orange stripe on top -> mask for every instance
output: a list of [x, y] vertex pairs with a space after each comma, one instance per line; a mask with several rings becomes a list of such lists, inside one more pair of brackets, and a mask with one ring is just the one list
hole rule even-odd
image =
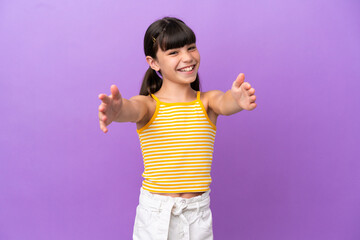
[[137, 131], [139, 136], [144, 163], [144, 167], [142, 188], [151, 192], [162, 193], [203, 192], [209, 190], [211, 179], [210, 175], [214, 142], [216, 133], [216, 127], [210, 120], [200, 99], [200, 92], [198, 91], [196, 100], [185, 103], [169, 103], [161, 102], [155, 95], [150, 94], [156, 101], [156, 109], [154, 114], [148, 123], [143, 127]]

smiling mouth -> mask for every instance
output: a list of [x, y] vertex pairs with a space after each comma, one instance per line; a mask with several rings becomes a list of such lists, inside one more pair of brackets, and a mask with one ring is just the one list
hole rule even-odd
[[188, 72], [192, 71], [195, 67], [195, 65], [193, 65], [191, 66], [185, 67], [178, 70], [178, 71], [183, 72]]

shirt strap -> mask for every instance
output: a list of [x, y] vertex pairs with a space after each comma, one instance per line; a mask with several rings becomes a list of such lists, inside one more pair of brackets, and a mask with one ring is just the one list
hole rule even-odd
[[160, 102], [158, 98], [153, 94], [150, 94], [152, 98], [156, 100], [156, 102]]
[[200, 100], [200, 91], [197, 91], [197, 100]]

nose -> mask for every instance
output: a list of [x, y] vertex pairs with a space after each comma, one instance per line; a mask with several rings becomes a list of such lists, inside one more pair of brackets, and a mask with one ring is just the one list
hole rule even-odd
[[192, 62], [193, 60], [193, 58], [190, 52], [186, 51], [185, 50], [182, 56], [182, 61], [185, 62]]

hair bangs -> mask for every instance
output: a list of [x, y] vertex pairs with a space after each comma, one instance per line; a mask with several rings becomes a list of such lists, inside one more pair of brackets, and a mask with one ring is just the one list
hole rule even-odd
[[175, 22], [170, 22], [166, 27], [166, 29], [164, 29], [163, 34], [159, 40], [159, 45], [163, 52], [164, 51], [169, 50], [169, 49], [180, 48], [186, 45], [192, 44], [196, 42], [196, 37], [193, 31], [188, 27], [184, 24], [180, 24]]

